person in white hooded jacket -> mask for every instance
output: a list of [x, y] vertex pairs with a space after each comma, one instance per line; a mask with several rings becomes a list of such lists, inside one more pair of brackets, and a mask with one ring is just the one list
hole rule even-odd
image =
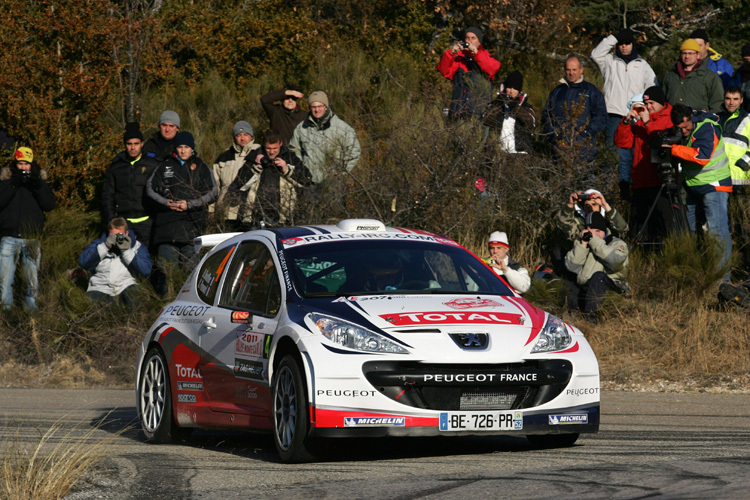
[[509, 244], [506, 232], [495, 231], [490, 235], [488, 243], [490, 257], [483, 261], [494, 270], [496, 274], [503, 277], [518, 293], [522, 294], [529, 290], [531, 283], [530, 276], [528, 270], [519, 263], [509, 258]]

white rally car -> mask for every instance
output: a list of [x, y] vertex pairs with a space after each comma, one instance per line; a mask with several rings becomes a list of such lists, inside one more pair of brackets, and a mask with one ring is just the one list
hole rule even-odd
[[538, 446], [571, 446], [580, 434], [599, 431], [599, 371], [595, 355], [579, 330], [527, 303], [477, 257], [452, 240], [428, 232], [387, 227], [372, 219], [349, 219], [336, 225], [281, 228], [214, 237], [219, 243], [204, 256], [173, 302], [163, 309], [140, 346], [137, 370], [137, 406], [142, 427], [149, 441], [168, 442], [195, 428], [271, 429], [282, 461], [295, 462], [312, 460], [323, 438], [484, 434], [522, 435]]

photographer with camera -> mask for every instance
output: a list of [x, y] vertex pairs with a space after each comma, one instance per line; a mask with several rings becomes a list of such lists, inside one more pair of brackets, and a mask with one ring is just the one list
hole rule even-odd
[[[663, 144], [663, 147], [669, 147], [673, 157], [679, 160], [681, 168], [681, 178], [687, 194], [686, 204], [687, 221], [691, 231], [695, 233], [698, 219], [707, 223], [709, 233], [718, 238], [723, 250], [721, 265], [729, 265], [732, 244], [728, 221], [728, 205], [729, 193], [733, 192], [728, 158], [726, 154], [720, 126], [716, 115], [706, 112], [696, 112], [691, 108], [682, 104], [677, 104], [672, 108], [671, 119], [674, 125], [679, 128], [686, 144]], [[729, 280], [729, 271], [724, 278]]]
[[508, 75], [501, 86], [501, 91], [498, 95], [488, 106], [483, 115], [483, 124], [487, 127], [498, 132], [500, 136], [500, 144], [503, 150], [509, 153], [526, 153], [532, 148], [534, 130], [536, 123], [536, 117], [527, 95], [521, 91], [523, 84], [523, 76], [519, 71], [515, 70]]
[[594, 189], [589, 189], [583, 192], [577, 191], [570, 194], [567, 201], [556, 214], [556, 224], [559, 229], [564, 232], [571, 243], [577, 240], [581, 232], [585, 227], [585, 221], [587, 214], [594, 212], [602, 214], [609, 232], [619, 235], [624, 235], [628, 229], [628, 224], [619, 212], [609, 205], [602, 193]]
[[528, 291], [531, 285], [531, 281], [528, 270], [519, 263], [510, 258], [509, 253], [509, 244], [506, 232], [494, 231], [490, 236], [488, 242], [490, 257], [482, 260], [497, 274], [504, 277], [507, 282], [519, 293], [522, 294]]
[[[672, 107], [667, 101], [662, 89], [658, 86], [651, 86], [643, 93], [643, 103], [636, 102], [618, 126], [614, 137], [615, 143], [618, 147], [627, 149], [634, 148], [632, 175], [632, 195], [630, 221], [631, 233], [634, 237], [640, 233], [646, 223], [648, 227], [644, 230], [647, 241], [661, 240], [666, 233], [672, 216], [669, 198], [661, 188], [663, 181], [658, 169], [660, 165], [652, 162], [651, 155], [650, 138], [673, 127], [670, 115]], [[650, 219], [649, 213], [653, 205], [655, 209]], [[665, 168], [671, 168], [668, 157]]]
[[456, 42], [443, 53], [437, 67], [438, 71], [446, 78], [454, 82], [449, 111], [449, 117], [455, 119], [463, 119], [472, 116], [481, 116], [491, 99], [491, 83], [494, 79], [501, 66], [500, 62], [491, 56], [489, 52], [482, 46], [483, 36], [482, 31], [475, 27], [468, 27], [464, 33], [464, 41]]
[[227, 197], [234, 199], [241, 199], [240, 216], [243, 223], [259, 226], [277, 226], [283, 224], [292, 224], [297, 195], [297, 190], [310, 186], [312, 182], [312, 176], [299, 158], [286, 147], [279, 132], [274, 130], [267, 130], [264, 134], [264, 142], [262, 147], [249, 155], [245, 163], [239, 170], [235, 179], [227, 191]]
[[47, 182], [47, 172], [34, 161], [33, 151], [27, 147], [20, 147], [15, 151], [13, 163], [0, 171], [0, 299], [3, 310], [10, 309], [13, 304], [13, 287], [19, 253], [22, 259], [26, 281], [26, 289], [24, 307], [31, 312], [37, 312], [38, 275], [41, 258], [41, 248], [39, 239], [44, 228], [45, 212], [52, 210], [56, 203], [55, 196]]
[[574, 245], [573, 249], [568, 252], [565, 258], [565, 268], [576, 276], [575, 282], [566, 278], [568, 306], [571, 310], [579, 308], [588, 315], [594, 315], [599, 308], [606, 292], [626, 293], [630, 290], [626, 282], [629, 250], [627, 244], [622, 240], [607, 233], [607, 224], [603, 216], [597, 212], [591, 212], [586, 215], [585, 225]]
[[137, 288], [136, 275], [146, 276], [151, 273], [152, 265], [150, 256], [146, 246], [136, 239], [134, 231], [128, 228], [127, 220], [118, 216], [110, 221], [106, 232], [89, 244], [79, 257], [79, 265], [83, 268], [94, 273], [90, 277], [86, 295], [96, 302], [105, 301], [114, 303], [118, 300], [126, 306], [133, 307], [133, 294]]

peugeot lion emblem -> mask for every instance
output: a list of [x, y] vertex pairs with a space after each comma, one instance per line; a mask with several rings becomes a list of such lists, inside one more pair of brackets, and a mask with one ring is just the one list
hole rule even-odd
[[488, 335], [485, 333], [454, 333], [449, 334], [456, 344], [463, 349], [483, 349], [487, 348], [488, 342]]

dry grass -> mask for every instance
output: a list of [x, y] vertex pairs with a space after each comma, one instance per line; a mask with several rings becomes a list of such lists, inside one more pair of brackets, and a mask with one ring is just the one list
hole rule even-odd
[[35, 445], [28, 446], [20, 440], [20, 428], [14, 437], [6, 441], [2, 449], [3, 454], [0, 466], [0, 498], [10, 500], [50, 500], [63, 498], [70, 492], [71, 488], [96, 466], [107, 453], [109, 445], [122, 431], [101, 439], [93, 437], [104, 421], [80, 435], [77, 426], [65, 431], [61, 421], [57, 421], [39, 439]]

